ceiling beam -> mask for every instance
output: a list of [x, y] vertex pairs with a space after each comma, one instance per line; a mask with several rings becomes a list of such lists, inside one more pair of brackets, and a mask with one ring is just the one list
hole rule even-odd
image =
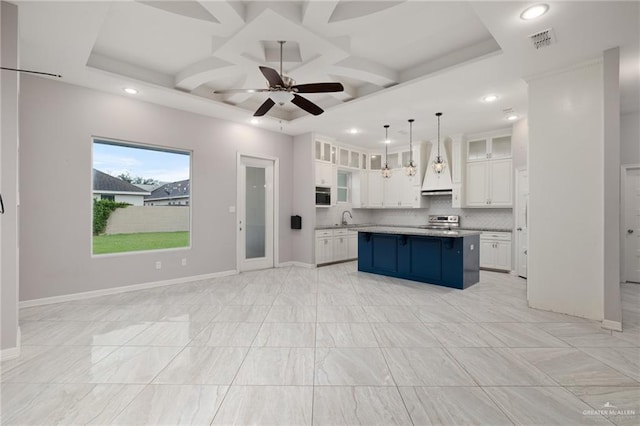
[[327, 73], [356, 79], [364, 81], [383, 87], [394, 85], [399, 82], [399, 76], [397, 72], [380, 64], [361, 58], [353, 57], [349, 57], [327, 68]]

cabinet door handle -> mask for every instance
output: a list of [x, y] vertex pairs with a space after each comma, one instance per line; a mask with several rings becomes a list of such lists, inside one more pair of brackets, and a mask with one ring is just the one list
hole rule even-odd
[[2, 196], [0, 193], [0, 214], [4, 214], [5, 212], [4, 206], [2, 198]]

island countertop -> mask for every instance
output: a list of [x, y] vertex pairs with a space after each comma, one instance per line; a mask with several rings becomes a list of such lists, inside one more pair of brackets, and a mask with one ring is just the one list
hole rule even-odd
[[437, 237], [460, 238], [475, 235], [480, 235], [481, 231], [463, 230], [445, 230], [429, 229], [414, 227], [390, 226], [364, 226], [360, 227], [349, 228], [350, 231], [364, 232], [369, 233], [391, 234], [400, 235], [409, 235]]

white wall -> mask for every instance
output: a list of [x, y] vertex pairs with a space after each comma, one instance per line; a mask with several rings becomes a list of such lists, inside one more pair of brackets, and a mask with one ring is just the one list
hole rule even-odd
[[603, 319], [604, 230], [603, 225], [604, 216], [603, 115], [603, 61], [597, 61], [529, 80], [529, 129], [530, 135], [529, 158], [530, 196], [528, 299], [531, 307], [599, 320]]
[[621, 116], [620, 130], [621, 134], [621, 164], [640, 164], [640, 113], [636, 111]]
[[[236, 152], [268, 155], [280, 158], [280, 205], [279, 258], [281, 262], [292, 260], [290, 218], [292, 213], [293, 175], [293, 141], [291, 137], [245, 125], [215, 119], [37, 77], [23, 77], [20, 96], [20, 129], [21, 135], [20, 178], [22, 194], [20, 233], [21, 238], [20, 299], [26, 300], [232, 270], [236, 270], [236, 215], [228, 211], [236, 202]], [[192, 248], [150, 253], [136, 253], [91, 258], [91, 137], [95, 136], [158, 145], [192, 151]], [[59, 189], [64, 187], [65, 199], [60, 203]], [[162, 270], [155, 270], [155, 261], [162, 261]], [[188, 258], [187, 266], [181, 266], [181, 258]]]
[[[512, 130], [512, 142], [513, 166], [514, 174], [516, 169], [521, 168], [527, 168], [527, 153], [529, 141], [529, 132], [528, 119], [524, 118], [514, 123]], [[514, 176], [514, 183], [515, 181], [515, 174]], [[513, 186], [515, 189], [515, 184]]]
[[113, 201], [119, 202], [123, 202], [128, 203], [134, 206], [143, 206], [144, 202], [144, 196], [134, 195], [116, 194], [115, 196], [115, 200]]
[[[313, 134], [309, 133], [294, 137], [293, 150], [294, 162], [293, 167], [295, 179], [293, 181], [293, 204], [292, 215], [300, 215], [302, 219], [302, 230], [291, 230], [292, 246], [292, 260], [307, 265], [315, 265], [314, 245], [315, 237], [314, 230], [316, 225], [315, 204], [315, 184], [314, 159], [314, 150], [315, 144]], [[290, 226], [290, 221], [284, 225]]]
[[[3, 199], [5, 211], [0, 217], [0, 358], [7, 359], [19, 355], [18, 296], [18, 283], [19, 279], [18, 260], [18, 205], [19, 201], [17, 160], [18, 156], [18, 96], [19, 74], [15, 72], [1, 71], [0, 142], [0, 193]], [[0, 2], [1, 60], [2, 66], [18, 68], [18, 10], [16, 5]]]

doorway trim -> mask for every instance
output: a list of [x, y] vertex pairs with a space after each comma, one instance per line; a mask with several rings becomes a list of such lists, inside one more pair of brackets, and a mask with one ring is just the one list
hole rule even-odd
[[620, 261], [620, 269], [621, 283], [626, 283], [627, 281], [625, 260], [627, 256], [625, 244], [626, 224], [626, 205], [627, 175], [628, 171], [635, 169], [640, 169], [640, 163], [629, 164], [621, 165], [620, 190], [620, 254], [621, 252]]
[[241, 253], [240, 246], [243, 242], [238, 221], [238, 207], [240, 204], [240, 193], [238, 186], [240, 175], [242, 157], [247, 157], [261, 160], [272, 161], [274, 170], [273, 171], [273, 237], [273, 267], [279, 266], [279, 174], [279, 158], [263, 154], [252, 152], [245, 152], [237, 151], [236, 160], [236, 179], [235, 183], [236, 191], [236, 205], [234, 223], [236, 230], [236, 271], [242, 272], [240, 268], [241, 262]]
[[[515, 170], [514, 178], [515, 176], [515, 194], [513, 214], [514, 248], [512, 252], [514, 260], [514, 266], [512, 274], [519, 277], [521, 258], [520, 250], [521, 242], [521, 232], [518, 231], [518, 224], [517, 219], [518, 215], [518, 211], [520, 207], [519, 196], [522, 190], [519, 178], [520, 173], [525, 172], [528, 174], [528, 167], [518, 167]], [[528, 247], [529, 235], [529, 228], [527, 223], [527, 245]], [[528, 211], [528, 187], [527, 190], [527, 198], [525, 207]], [[528, 274], [528, 261], [527, 262], [527, 276]], [[528, 215], [525, 212], [525, 217]], [[528, 259], [528, 253], [526, 258]], [[522, 278], [526, 279], [526, 277], [522, 277]]]

